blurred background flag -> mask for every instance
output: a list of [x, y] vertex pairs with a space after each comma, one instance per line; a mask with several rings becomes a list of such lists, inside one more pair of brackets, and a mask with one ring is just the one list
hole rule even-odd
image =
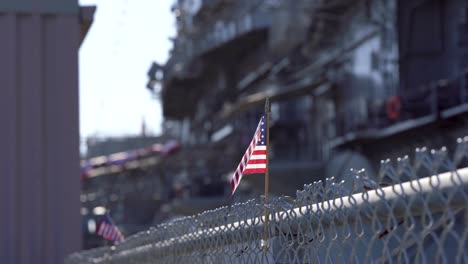
[[98, 225], [97, 234], [103, 237], [104, 239], [116, 242], [117, 243], [124, 241], [124, 237], [118, 228], [114, 223], [108, 214], [105, 214], [100, 221]]
[[260, 120], [251, 142], [248, 148], [242, 158], [238, 166], [231, 179], [231, 185], [232, 191], [231, 195], [233, 195], [238, 186], [243, 175], [249, 174], [264, 173], [266, 172], [267, 160], [266, 130], [266, 114], [263, 114]]

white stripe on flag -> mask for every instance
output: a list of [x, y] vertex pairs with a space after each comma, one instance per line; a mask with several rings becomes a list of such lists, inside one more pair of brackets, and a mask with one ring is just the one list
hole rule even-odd
[[232, 178], [232, 182], [233, 180], [235, 187], [237, 185], [236, 174], [236, 172], [234, 172]]
[[108, 237], [108, 233], [110, 229], [109, 225], [105, 224], [103, 234], [103, 235], [106, 239]]
[[115, 228], [112, 228], [111, 232], [109, 236], [110, 236], [112, 240], [115, 240], [116, 239], [116, 235]]
[[107, 238], [110, 237], [111, 233], [112, 233], [112, 229], [113, 229], [112, 225], [107, 225], [106, 230], [106, 236]]
[[255, 150], [265, 150], [268, 148], [265, 146], [256, 146]]
[[249, 164], [246, 169], [257, 169], [266, 168], [266, 164]]
[[262, 160], [266, 159], [266, 155], [253, 155], [249, 158], [252, 160], [256, 160], [260, 159]]
[[103, 222], [101, 226], [102, 226], [101, 235], [104, 236], [106, 232], [107, 228], [107, 224]]

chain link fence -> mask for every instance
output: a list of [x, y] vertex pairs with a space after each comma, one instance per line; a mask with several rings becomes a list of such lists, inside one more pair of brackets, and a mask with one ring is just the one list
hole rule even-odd
[[[333, 178], [307, 185], [293, 197], [281, 197], [266, 204], [260, 199], [204, 212], [195, 216], [180, 218], [132, 236], [122, 243], [108, 248], [100, 248], [73, 254], [66, 259], [67, 264], [81, 263], [468, 263], [467, 225], [468, 221], [468, 167], [459, 169], [468, 162], [468, 137], [458, 140], [456, 149], [451, 156], [445, 147], [439, 150], [417, 149], [411, 159], [407, 156], [399, 159], [393, 163], [389, 160], [382, 161], [380, 172], [372, 178], [363, 171], [351, 171], [346, 181], [336, 182]], [[267, 241], [264, 232], [264, 208], [269, 210], [269, 222], [267, 226]]]

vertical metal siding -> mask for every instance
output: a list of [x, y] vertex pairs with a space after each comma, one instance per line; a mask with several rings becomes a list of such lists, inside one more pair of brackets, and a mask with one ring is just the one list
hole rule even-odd
[[62, 263], [65, 256], [81, 248], [81, 218], [79, 212], [79, 195], [80, 191], [79, 168], [78, 101], [78, 59], [79, 35], [78, 16], [72, 14], [64, 15], [11, 13], [0, 13], [0, 215], [0, 263]]
[[16, 30], [15, 18], [11, 15], [0, 15], [0, 30], [2, 38], [0, 41], [0, 64], [1, 62], [0, 75], [0, 142], [1, 157], [0, 166], [0, 194], [2, 198], [0, 201], [0, 210], [4, 217], [0, 217], [0, 230], [2, 234], [0, 241], [0, 262], [11, 263], [16, 262], [15, 255], [16, 251], [15, 240], [16, 242], [15, 232], [16, 228], [15, 215], [16, 201], [15, 197], [16, 181], [16, 167], [17, 157], [16, 141], [17, 143], [16, 131], [17, 123], [15, 102], [10, 102], [16, 100], [16, 78], [12, 78], [15, 74], [17, 66], [16, 63], [16, 55], [15, 34], [13, 34]]

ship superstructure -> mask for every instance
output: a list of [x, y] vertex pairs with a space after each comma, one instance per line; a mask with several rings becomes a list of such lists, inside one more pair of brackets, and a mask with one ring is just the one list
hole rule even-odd
[[[467, 16], [468, 4], [463, 0], [449, 1], [432, 0], [420, 1], [387, 0], [365, 1], [338, 0], [334, 1], [213, 0], [187, 1], [178, 0], [172, 8], [177, 20], [177, 32], [170, 58], [165, 65], [153, 64], [150, 70], [148, 87], [160, 95], [167, 126], [177, 131], [184, 145], [204, 145], [207, 149], [206, 155], [193, 158], [195, 163], [210, 164], [210, 178], [223, 177], [233, 170], [261, 114], [265, 97], [272, 99], [271, 154], [272, 191], [281, 194], [291, 193], [303, 184], [322, 179], [326, 174], [344, 178], [348, 167], [365, 167], [373, 174], [378, 168], [370, 166], [385, 157], [396, 157], [419, 145], [440, 146], [466, 133], [464, 119], [467, 108]], [[245, 178], [255, 188], [262, 188], [262, 177], [249, 176]]]

